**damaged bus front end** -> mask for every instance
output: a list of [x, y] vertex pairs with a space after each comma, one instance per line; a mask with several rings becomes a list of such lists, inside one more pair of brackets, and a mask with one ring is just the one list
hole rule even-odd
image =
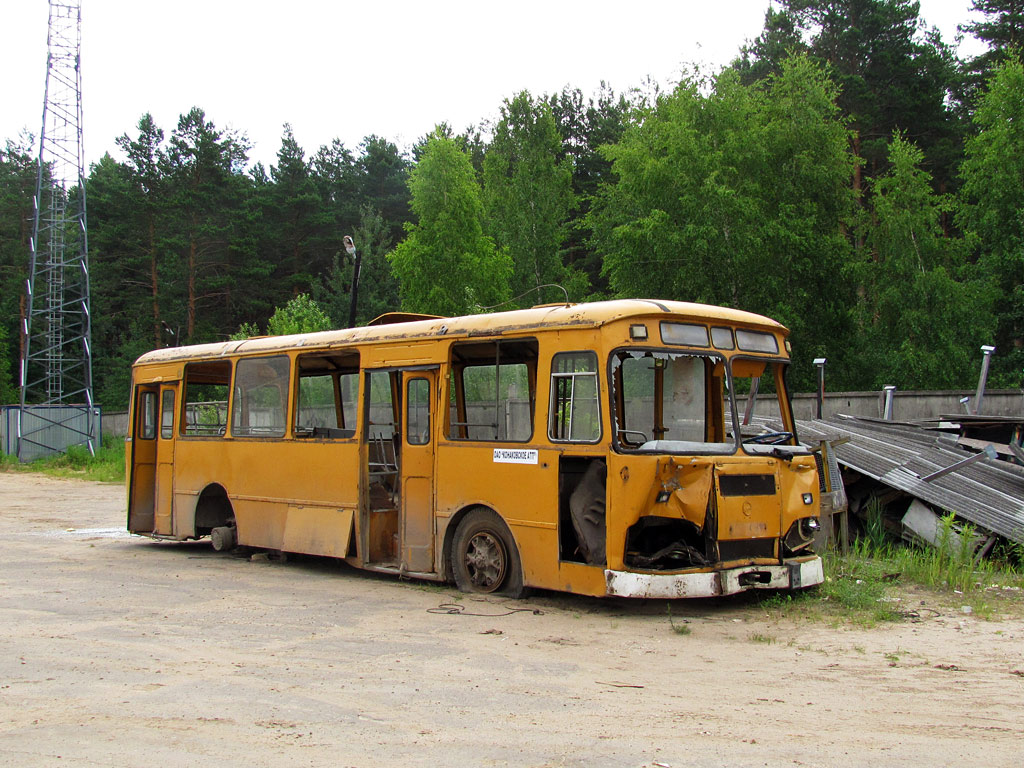
[[[573, 500], [573, 523], [588, 563], [604, 565], [607, 596], [672, 598], [726, 595], [752, 589], [797, 589], [823, 582], [822, 561], [811, 549], [819, 524], [821, 498], [815, 455], [798, 441], [785, 382], [788, 352], [783, 329], [740, 329], [661, 320], [656, 337], [611, 350], [608, 361], [612, 417], [612, 446], [606, 465], [592, 471], [604, 474], [604, 488], [581, 481]], [[754, 427], [755, 406], [781, 428]], [[595, 508], [602, 497], [613, 514], [602, 517]], [[587, 539], [604, 544], [601, 551]]]

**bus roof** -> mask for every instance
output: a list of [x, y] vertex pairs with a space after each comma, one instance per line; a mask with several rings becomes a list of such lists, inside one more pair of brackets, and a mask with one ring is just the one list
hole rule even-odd
[[641, 299], [626, 299], [578, 304], [545, 305], [521, 310], [447, 318], [438, 318], [283, 336], [260, 337], [154, 350], [139, 357], [135, 365], [220, 357], [241, 353], [286, 351], [301, 348], [326, 348], [350, 344], [424, 340], [438, 337], [457, 338], [494, 335], [531, 330], [597, 327], [623, 319], [670, 315], [680, 320], [752, 326], [788, 334], [788, 330], [778, 322], [764, 316], [740, 310], [697, 303]]

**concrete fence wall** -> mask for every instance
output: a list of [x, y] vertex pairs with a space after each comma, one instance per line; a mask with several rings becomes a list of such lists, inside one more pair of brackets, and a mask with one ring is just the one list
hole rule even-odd
[[[892, 419], [896, 421], [911, 421], [949, 415], [964, 415], [966, 411], [959, 401], [964, 397], [970, 397], [973, 404], [975, 391], [961, 390], [931, 391], [901, 391], [896, 390], [894, 394]], [[884, 408], [884, 392], [842, 392], [826, 393], [823, 403], [822, 415], [826, 418], [839, 414], [872, 418], [882, 418]], [[982, 415], [1018, 417], [1024, 419], [1024, 390], [989, 390], [983, 396]], [[808, 420], [817, 417], [817, 397], [815, 393], [797, 393], [792, 399], [794, 413], [797, 419]], [[779, 413], [774, 395], [759, 395], [754, 412], [757, 416], [778, 417]]]
[[123, 437], [127, 434], [128, 428], [128, 413], [125, 411], [103, 411], [102, 431], [104, 436], [109, 435], [119, 437]]
[[[959, 401], [964, 397], [970, 397], [973, 406], [975, 390], [935, 391], [901, 391], [894, 392], [893, 420], [904, 421], [933, 418], [944, 415], [964, 415], [966, 411]], [[823, 405], [823, 417], [840, 414], [876, 418], [882, 418], [884, 405], [884, 392], [839, 392], [826, 394]], [[1024, 419], [1024, 390], [989, 390], [985, 392], [982, 404], [982, 415], [1019, 417]], [[817, 400], [816, 394], [794, 394], [793, 405], [797, 419], [811, 419], [815, 417]]]
[[[933, 418], [943, 415], [953, 415], [966, 413], [959, 400], [967, 395], [973, 401], [975, 392], [971, 390], [954, 390], [950, 391], [896, 391], [894, 397], [893, 420], [905, 421]], [[884, 397], [883, 392], [836, 392], [826, 393], [823, 406], [823, 415], [827, 417], [838, 414], [877, 418], [883, 415]], [[1024, 419], [1024, 390], [990, 390], [985, 393], [983, 401], [983, 415], [1018, 417]], [[126, 412], [104, 411], [102, 421], [103, 434], [122, 437], [127, 433], [128, 416]], [[816, 414], [816, 395], [812, 393], [800, 393], [793, 396], [793, 407], [797, 419], [813, 419]], [[774, 395], [759, 395], [754, 414], [760, 416], [778, 416]]]

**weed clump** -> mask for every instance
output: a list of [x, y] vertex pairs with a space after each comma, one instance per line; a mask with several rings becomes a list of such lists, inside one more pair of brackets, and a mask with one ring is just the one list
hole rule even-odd
[[103, 437], [101, 444], [92, 456], [85, 445], [70, 446], [66, 453], [58, 454], [22, 464], [15, 456], [4, 455], [0, 464], [0, 471], [11, 472], [37, 472], [56, 477], [72, 477], [101, 482], [123, 483], [125, 478], [125, 443], [123, 439], [108, 435]]

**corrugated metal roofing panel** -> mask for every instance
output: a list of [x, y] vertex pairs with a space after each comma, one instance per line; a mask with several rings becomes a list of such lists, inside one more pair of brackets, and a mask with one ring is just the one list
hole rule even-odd
[[797, 421], [798, 434], [803, 442], [815, 443], [823, 439], [836, 440], [847, 437], [849, 441], [834, 448], [840, 464], [947, 512], [951, 512], [979, 527], [1024, 544], [1024, 468], [1003, 461], [986, 458], [930, 482], [923, 481], [921, 477], [977, 454], [958, 447], [951, 437], [915, 425], [839, 416], [825, 420]]

